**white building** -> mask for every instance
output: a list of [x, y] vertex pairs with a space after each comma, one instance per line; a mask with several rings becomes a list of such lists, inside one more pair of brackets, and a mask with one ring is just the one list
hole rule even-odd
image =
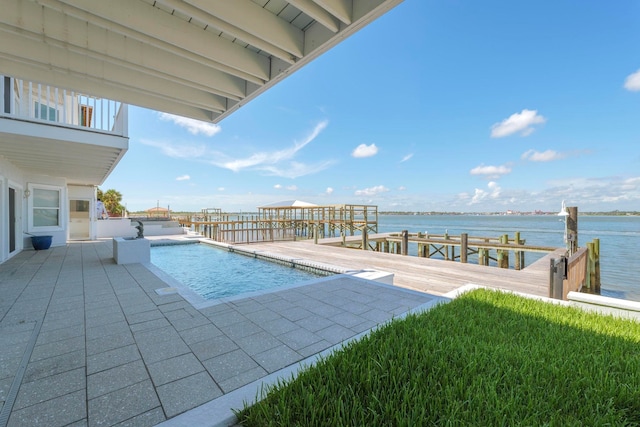
[[64, 245], [70, 239], [94, 239], [97, 235], [95, 188], [112, 172], [128, 148], [127, 123], [127, 103], [200, 120], [217, 122], [397, 5], [403, 0], [121, 0], [97, 1], [60, 0], [1, 0], [0, 29], [0, 263], [30, 246], [30, 235], [53, 235], [53, 245]]

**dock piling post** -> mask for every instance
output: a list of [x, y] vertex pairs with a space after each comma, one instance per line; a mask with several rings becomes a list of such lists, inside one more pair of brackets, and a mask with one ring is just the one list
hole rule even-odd
[[401, 253], [402, 255], [407, 256], [408, 254], [408, 230], [402, 230], [401, 235], [402, 236]]
[[460, 254], [460, 262], [463, 263], [467, 263], [468, 238], [468, 234], [466, 233], [462, 233], [460, 237], [461, 241]]

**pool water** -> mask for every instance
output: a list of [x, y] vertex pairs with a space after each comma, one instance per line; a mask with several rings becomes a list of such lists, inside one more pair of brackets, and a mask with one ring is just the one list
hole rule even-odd
[[230, 252], [224, 249], [216, 248], [206, 244], [190, 244], [186, 245], [155, 246], [151, 248], [151, 262], [173, 278], [208, 300], [231, 296], [288, 285], [292, 285], [327, 275], [294, 268], [268, 261]]

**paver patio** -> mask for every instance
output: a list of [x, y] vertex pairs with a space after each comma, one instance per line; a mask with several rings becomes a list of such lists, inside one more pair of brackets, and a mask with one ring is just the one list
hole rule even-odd
[[155, 290], [169, 287], [167, 283], [142, 264], [116, 265], [110, 241], [74, 243], [42, 251], [24, 251], [0, 266], [0, 426], [120, 426], [148, 426], [155, 425], [211, 401], [288, 367], [435, 298], [429, 295], [346, 276], [327, 277], [313, 284], [275, 291], [197, 309], [177, 293], [160, 295]]

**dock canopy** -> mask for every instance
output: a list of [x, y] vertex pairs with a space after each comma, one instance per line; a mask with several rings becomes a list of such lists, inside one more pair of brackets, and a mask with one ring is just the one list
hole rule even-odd
[[282, 208], [293, 207], [293, 208], [297, 207], [301, 208], [310, 207], [315, 207], [319, 205], [297, 200], [288, 200], [286, 201], [281, 201], [266, 205], [258, 207], [258, 209], [273, 208]]

